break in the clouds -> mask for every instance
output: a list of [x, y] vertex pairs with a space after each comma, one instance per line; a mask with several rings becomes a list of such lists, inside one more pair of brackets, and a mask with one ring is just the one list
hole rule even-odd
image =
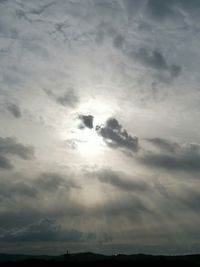
[[200, 128], [199, 124], [200, 78], [199, 73], [200, 63], [199, 48], [200, 36], [199, 1], [193, 0], [74, 0], [68, 1], [56, 0], [30, 1], [9, 0], [0, 2], [0, 204], [0, 252], [61, 254], [65, 252], [66, 248], [73, 252], [88, 250], [105, 253], [195, 253], [200, 250], [199, 214], [200, 170]]

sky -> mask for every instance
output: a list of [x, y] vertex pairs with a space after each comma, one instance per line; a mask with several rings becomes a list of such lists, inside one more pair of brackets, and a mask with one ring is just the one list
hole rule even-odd
[[34, 254], [61, 254], [66, 252], [91, 251], [108, 254], [119, 253], [186, 254], [200, 252], [200, 134], [199, 116], [200, 112], [200, 56], [199, 52], [200, 34], [200, 0], [42, 0], [0, 0], [0, 201], [0, 252]]

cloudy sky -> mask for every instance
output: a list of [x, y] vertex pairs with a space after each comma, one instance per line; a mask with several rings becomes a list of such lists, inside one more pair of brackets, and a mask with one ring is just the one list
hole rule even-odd
[[64, 253], [67, 249], [73, 252], [90, 250], [103, 253], [161, 253], [166, 254], [191, 253], [200, 252], [200, 134], [199, 116], [200, 112], [200, 57], [199, 53], [200, 33], [200, 0], [42, 0], [0, 0], [0, 192], [0, 251], [12, 253], [44, 253], [55, 254]]

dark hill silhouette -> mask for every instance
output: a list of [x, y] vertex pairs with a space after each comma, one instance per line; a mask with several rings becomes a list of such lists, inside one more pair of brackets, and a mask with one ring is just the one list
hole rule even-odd
[[110, 266], [110, 264], [117, 266], [124, 266], [124, 264], [131, 266], [200, 266], [200, 254], [193, 255], [175, 256], [166, 256], [158, 255], [156, 256], [152, 255], [138, 254], [128, 255], [122, 254], [112, 255], [108, 256], [108, 255], [97, 254], [90, 252], [86, 252], [84, 253], [75, 253], [69, 254], [69, 253], [59, 256], [37, 255], [20, 255], [0, 254], [0, 266], [34, 266], [38, 265], [47, 266], [72, 266], [76, 265], [81, 266], [85, 265], [94, 266]]

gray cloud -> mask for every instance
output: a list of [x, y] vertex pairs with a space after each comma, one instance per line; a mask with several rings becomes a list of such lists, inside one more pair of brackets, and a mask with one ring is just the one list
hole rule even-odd
[[29, 160], [33, 158], [34, 154], [34, 149], [32, 146], [24, 145], [20, 143], [17, 142], [16, 139], [15, 139], [11, 137], [4, 138], [0, 137], [0, 154], [5, 155], [16, 155], [21, 158], [25, 160]]
[[0, 155], [0, 169], [5, 169], [9, 170], [13, 168], [13, 167], [9, 160], [5, 157]]
[[125, 129], [122, 128], [122, 125], [119, 124], [118, 120], [114, 118], [111, 118], [107, 120], [105, 125], [101, 126], [97, 126], [96, 129], [99, 135], [102, 136], [107, 145], [114, 148], [122, 148], [135, 152], [139, 151], [138, 150], [138, 139], [137, 137], [133, 137], [130, 135], [128, 133]]
[[22, 181], [18, 181], [14, 180], [10, 184], [8, 180], [5, 180], [0, 183], [0, 196], [4, 198], [7, 198], [12, 199], [19, 196], [22, 197], [31, 197], [35, 198], [37, 195], [37, 189], [32, 185], [28, 183], [26, 183]]
[[[35, 177], [24, 179], [22, 175], [16, 173], [11, 175], [11, 174], [1, 178], [0, 185], [0, 201], [5, 201], [6, 204], [8, 202], [16, 204], [19, 199], [25, 203], [31, 199], [33, 201], [37, 201], [46, 194], [50, 193], [55, 194], [61, 192], [65, 194], [66, 192], [69, 193], [73, 189], [79, 189], [81, 188], [76, 182], [72, 180], [71, 176], [67, 175], [63, 175], [58, 173], [52, 172], [44, 172]], [[4, 166], [2, 162], [1, 169], [11, 169], [12, 165]], [[13, 177], [11, 177], [14, 176], [14, 180]]]
[[181, 71], [181, 66], [174, 64], [169, 65], [167, 62], [166, 58], [164, 56], [161, 52], [156, 50], [152, 51], [148, 51], [147, 49], [142, 47], [139, 50], [136, 54], [133, 54], [133, 56], [146, 66], [153, 68], [159, 71], [167, 71], [171, 76], [172, 77], [176, 77], [180, 75]]
[[124, 37], [120, 34], [114, 37], [116, 38], [113, 39], [113, 43], [114, 47], [119, 48], [117, 49], [121, 49], [123, 45], [124, 41]]
[[156, 146], [157, 146], [161, 148], [161, 152], [158, 153], [156, 152], [149, 151], [144, 154], [144, 156], [139, 158], [140, 161], [144, 164], [156, 167], [160, 167], [168, 170], [191, 171], [191, 172], [200, 171], [200, 145], [198, 144], [189, 144], [181, 146], [176, 143], [173, 143], [164, 139], [156, 138], [148, 140]]
[[180, 149], [180, 145], [178, 143], [174, 142], [172, 142], [166, 139], [160, 138], [156, 137], [158, 138], [150, 138], [146, 139], [146, 140], [162, 150], [167, 151], [165, 152], [173, 153], [179, 149]]
[[22, 116], [21, 113], [20, 108], [14, 103], [10, 103], [9, 105], [8, 103], [7, 110], [16, 118], [20, 118]]
[[67, 92], [63, 95], [56, 98], [56, 101], [62, 105], [65, 106], [75, 107], [79, 101], [78, 97], [75, 94], [73, 90], [71, 90]]
[[85, 233], [81, 231], [74, 229], [67, 230], [63, 229], [61, 225], [57, 224], [55, 220], [49, 219], [42, 219], [23, 227], [19, 228], [12, 228], [8, 230], [4, 229], [5, 228], [0, 229], [0, 242], [54, 242], [58, 241], [63, 242], [81, 242], [79, 241], [85, 242], [96, 241], [100, 243], [106, 243], [112, 241], [112, 235], [104, 232], [100, 234], [93, 232], [87, 232]]
[[60, 188], [65, 188], [65, 190], [72, 188], [78, 188], [78, 187], [73, 180], [68, 177], [62, 175], [54, 172], [45, 172], [41, 174], [40, 174], [38, 178], [34, 180], [34, 182], [40, 189], [50, 191], [54, 191]]
[[170, 18], [175, 18], [175, 17], [177, 14], [176, 6], [178, 2], [178, 1], [169, 0], [167, 1], [152, 0], [148, 0], [147, 6], [146, 7], [146, 11], [149, 16], [157, 21], [163, 21]]
[[148, 0], [146, 7], [146, 14], [152, 19], [158, 22], [163, 22], [172, 20], [173, 22], [177, 20], [178, 19], [182, 19], [187, 15], [193, 18], [199, 17], [198, 16], [200, 8], [200, 4], [198, 0], [193, 0], [189, 1], [185, 0], [170, 0], [166, 1], [152, 0]]
[[90, 129], [94, 128], [93, 127], [93, 121], [94, 117], [91, 115], [79, 115], [79, 119], [82, 121], [83, 125], [80, 126], [82, 127], [86, 127]]
[[105, 216], [108, 220], [112, 220], [113, 218], [117, 218], [130, 220], [141, 221], [142, 221], [142, 215], [149, 212], [149, 210], [147, 204], [142, 201], [139, 196], [134, 196], [130, 197], [130, 195], [127, 199], [126, 196], [123, 200], [117, 199], [108, 201], [110, 202], [102, 205], [98, 205], [92, 210], [88, 213], [97, 218], [101, 218]]
[[54, 99], [57, 103], [65, 107], [69, 107], [74, 108], [78, 104], [79, 100], [78, 96], [75, 94], [74, 90], [71, 89], [65, 92], [61, 95], [57, 96], [55, 93], [50, 90], [44, 90], [47, 94], [49, 96]]
[[0, 234], [0, 241], [8, 242], [11, 241], [33, 241], [31, 242], [40, 241], [76, 241], [81, 239], [83, 234], [79, 231], [73, 229], [66, 231], [68, 230], [63, 230], [60, 225], [56, 224], [54, 220], [48, 219], [43, 219], [39, 221], [31, 224], [27, 226], [26, 227], [8, 230], [1, 229]]
[[145, 191], [149, 189], [149, 186], [145, 183], [142, 181], [135, 180], [133, 176], [133, 178], [128, 176], [124, 173], [120, 171], [116, 171], [109, 169], [102, 169], [104, 170], [100, 170], [94, 173], [94, 175], [96, 175], [100, 182], [110, 184], [114, 186], [114, 187], [118, 187], [120, 189], [130, 191]]

